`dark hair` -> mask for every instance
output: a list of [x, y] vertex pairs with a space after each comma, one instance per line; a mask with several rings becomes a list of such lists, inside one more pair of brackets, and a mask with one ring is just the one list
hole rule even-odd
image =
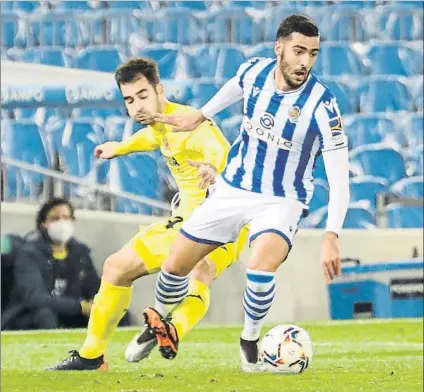
[[115, 79], [119, 87], [122, 84], [133, 82], [143, 75], [154, 88], [159, 82], [160, 84], [159, 72], [157, 64], [155, 61], [145, 58], [140, 57], [138, 58], [131, 59], [118, 67], [115, 73]]
[[288, 17], [283, 20], [280, 25], [277, 32], [276, 40], [290, 36], [292, 33], [296, 32], [309, 37], [314, 37], [319, 36], [319, 30], [317, 26], [311, 19], [306, 16], [298, 14], [296, 14]]
[[36, 221], [36, 228], [39, 229], [41, 228], [41, 224], [45, 222], [47, 218], [48, 213], [55, 207], [61, 205], [68, 205], [71, 211], [71, 216], [74, 217], [74, 209], [71, 203], [67, 200], [63, 198], [52, 198], [43, 204], [37, 214]]

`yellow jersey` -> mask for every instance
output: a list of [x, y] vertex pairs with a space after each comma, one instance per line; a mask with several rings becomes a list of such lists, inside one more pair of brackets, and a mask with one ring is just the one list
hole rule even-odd
[[[201, 204], [205, 200], [206, 190], [199, 187], [200, 180], [197, 174], [197, 169], [187, 163], [187, 159], [213, 165], [219, 174], [225, 167], [227, 156], [230, 148], [230, 144], [213, 121], [207, 120], [195, 130], [190, 132], [172, 132], [173, 126], [161, 123], [154, 123], [137, 132], [127, 140], [120, 143], [115, 151], [115, 155], [124, 155], [135, 152], [141, 152], [159, 149], [164, 157], [169, 168], [177, 184], [180, 194], [180, 205], [173, 214], [184, 218], [191, 214], [194, 208]], [[181, 114], [193, 112], [197, 110], [192, 107], [171, 102], [167, 102], [163, 114]]]

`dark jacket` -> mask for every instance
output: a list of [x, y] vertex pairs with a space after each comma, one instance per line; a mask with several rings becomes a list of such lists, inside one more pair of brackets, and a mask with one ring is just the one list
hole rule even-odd
[[[48, 307], [58, 314], [72, 316], [81, 314], [80, 300], [85, 299], [92, 299], [99, 289], [100, 281], [92, 262], [89, 247], [72, 238], [67, 245], [68, 253], [67, 259], [62, 261], [54, 260], [50, 240], [46, 235], [37, 232], [26, 237], [26, 242], [17, 253], [14, 268], [14, 276], [15, 280], [11, 301], [17, 305], [22, 303], [30, 308]], [[59, 296], [53, 294], [57, 277], [57, 263], [63, 263], [62, 272], [65, 272], [67, 284], [63, 293]]]

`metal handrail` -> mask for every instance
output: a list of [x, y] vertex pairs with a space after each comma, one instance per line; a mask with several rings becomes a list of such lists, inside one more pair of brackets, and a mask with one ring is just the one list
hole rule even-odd
[[94, 191], [104, 193], [115, 197], [122, 198], [135, 202], [143, 204], [150, 207], [157, 208], [166, 211], [171, 211], [171, 206], [167, 203], [148, 198], [124, 191], [116, 191], [111, 189], [107, 186], [91, 182], [72, 175], [67, 174], [39, 166], [40, 165], [31, 164], [13, 159], [9, 157], [2, 156], [1, 161], [2, 165], [10, 166], [47, 176], [58, 180], [67, 182], [84, 187], [88, 188], [89, 191]]

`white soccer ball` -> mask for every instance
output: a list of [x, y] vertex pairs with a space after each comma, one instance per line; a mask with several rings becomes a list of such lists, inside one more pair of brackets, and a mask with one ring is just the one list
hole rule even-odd
[[277, 373], [287, 373], [296, 374], [301, 373], [307, 369], [311, 362], [313, 354], [312, 342], [308, 333], [303, 329], [295, 325], [280, 325], [273, 328], [264, 336], [260, 345], [260, 354], [265, 367], [267, 371]]

